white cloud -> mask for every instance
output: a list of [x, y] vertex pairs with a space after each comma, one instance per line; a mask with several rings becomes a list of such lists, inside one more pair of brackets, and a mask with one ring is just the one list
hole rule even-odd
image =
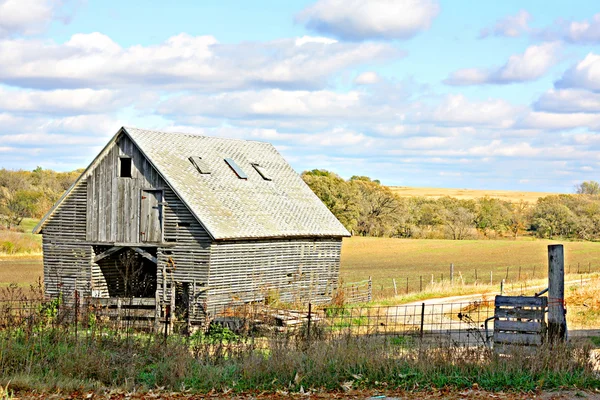
[[600, 113], [600, 93], [596, 93], [579, 89], [551, 89], [545, 93], [534, 103], [533, 108], [537, 111], [543, 111], [555, 113]]
[[52, 19], [53, 11], [49, 0], [0, 0], [0, 37], [16, 34], [23, 34], [27, 35], [39, 33], [43, 31]]
[[530, 112], [517, 122], [517, 126], [525, 128], [532, 128], [548, 130], [567, 130], [584, 127], [592, 129], [598, 129], [600, 126], [600, 115], [581, 113], [571, 113], [565, 114], [545, 112]]
[[122, 47], [107, 36], [99, 33], [73, 35], [66, 43], [58, 44], [50, 41], [32, 40], [0, 40], [0, 80], [14, 86], [41, 88], [91, 88], [120, 87], [140, 85], [168, 88], [193, 88], [203, 90], [228, 90], [252, 87], [311, 88], [322, 86], [329, 80], [332, 74], [353, 66], [401, 56], [401, 52], [389, 45], [381, 43], [348, 44], [313, 38], [301, 38], [297, 44], [295, 39], [283, 39], [274, 41], [236, 44], [220, 44], [213, 36], [194, 36], [179, 34], [158, 45]]
[[9, 111], [20, 113], [25, 112], [49, 114], [86, 114], [101, 113], [117, 109], [131, 102], [131, 97], [123, 93], [116, 91], [105, 89], [98, 90], [88, 89], [61, 90], [43, 91], [23, 90], [19, 89], [15, 90], [0, 87], [0, 110]]
[[531, 31], [529, 24], [532, 18], [531, 14], [525, 10], [521, 10], [515, 15], [509, 15], [497, 21], [494, 27], [482, 29], [479, 36], [483, 38], [491, 35], [509, 37], [518, 37], [523, 34]]
[[433, 121], [439, 124], [462, 126], [483, 126], [509, 128], [514, 124], [516, 117], [524, 110], [500, 99], [490, 99], [483, 101], [470, 101], [463, 95], [448, 95], [441, 103], [431, 110], [418, 111], [414, 117], [416, 120], [427, 121]]
[[378, 74], [375, 72], [371, 71], [367, 71], [360, 74], [356, 77], [354, 81], [356, 84], [363, 85], [367, 85], [374, 84], [380, 82], [380, 78]]
[[536, 36], [548, 39], [557, 40], [563, 40], [570, 43], [577, 44], [596, 44], [600, 43], [600, 13], [597, 13], [589, 20], [576, 21], [561, 19], [554, 22], [552, 26], [537, 32]]
[[600, 55], [593, 53], [589, 53], [584, 59], [573, 66], [565, 72], [560, 80], [555, 83], [555, 86], [559, 88], [579, 88], [596, 91], [600, 91]]
[[551, 42], [528, 47], [523, 54], [514, 55], [510, 56], [509, 60], [501, 67], [492, 69], [483, 69], [477, 68], [463, 69], [453, 72], [444, 82], [451, 85], [505, 84], [520, 82], [532, 81], [541, 77], [553, 66], [559, 61], [559, 57], [561, 46], [559, 42]]
[[267, 120], [272, 124], [277, 123], [280, 127], [287, 123], [292, 129], [301, 122], [303, 129], [309, 129], [309, 125], [320, 124], [324, 121], [330, 123], [334, 121], [375, 121], [380, 122], [399, 119], [396, 108], [401, 105], [404, 98], [388, 98], [385, 93], [371, 93], [363, 91], [353, 90], [346, 92], [337, 92], [329, 90], [320, 90], [316, 91], [298, 90], [265, 89], [222, 93], [214, 95], [182, 95], [170, 97], [159, 104], [156, 111], [169, 117], [194, 117], [198, 115], [213, 118], [231, 118], [236, 120], [238, 124], [249, 124], [253, 120]]
[[404, 39], [409, 38], [429, 28], [434, 18], [438, 15], [440, 8], [437, 1], [431, 0], [319, 0], [314, 4], [308, 7], [299, 13], [296, 18], [299, 22], [305, 23], [307, 28], [344, 39], [349, 40], [382, 39]]

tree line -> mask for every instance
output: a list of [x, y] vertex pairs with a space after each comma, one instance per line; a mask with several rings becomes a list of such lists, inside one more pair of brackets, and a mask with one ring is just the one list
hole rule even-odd
[[0, 226], [10, 229], [19, 226], [24, 218], [41, 218], [70, 186], [83, 170], [78, 170], [70, 172], [56, 172], [38, 167], [32, 171], [0, 169]]
[[469, 200], [446, 197], [435, 199], [420, 197], [399, 197], [389, 188], [366, 176], [354, 176], [347, 180], [330, 171], [322, 170], [313, 170], [303, 172], [302, 178], [347, 229], [355, 235], [412, 238], [444, 238], [457, 240], [482, 238], [515, 237], [524, 234], [550, 239], [558, 237], [587, 240], [600, 240], [600, 184], [594, 181], [584, 182], [576, 187], [576, 193], [546, 196], [538, 199], [537, 203], [531, 204], [522, 201], [514, 203], [496, 198], [486, 197]]
[[[316, 169], [303, 172], [302, 177], [307, 184], [348, 230], [356, 235], [369, 236], [412, 238], [444, 238], [457, 240], [478, 238], [515, 237], [525, 234], [546, 238], [560, 237], [587, 240], [600, 240], [600, 184], [594, 181], [584, 182], [577, 186], [575, 194], [552, 195], [540, 198], [535, 204], [522, 202], [514, 203], [495, 198], [485, 197], [471, 200], [443, 197], [436, 199], [421, 197], [400, 197], [378, 181], [365, 176], [353, 176], [347, 180], [330, 171]], [[32, 171], [0, 169], [0, 227], [11, 228], [19, 226], [23, 218], [41, 218], [79, 176], [82, 171], [57, 172], [39, 167]]]

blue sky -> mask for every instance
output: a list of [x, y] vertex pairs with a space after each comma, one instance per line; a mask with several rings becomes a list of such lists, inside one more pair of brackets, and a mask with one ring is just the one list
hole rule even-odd
[[344, 176], [368, 175], [388, 185], [571, 192], [575, 184], [585, 180], [600, 180], [600, 5], [595, 1], [467, 2], [425, 0], [175, 1], [166, 6], [163, 1], [0, 0], [0, 168], [20, 169], [47, 168], [69, 170], [86, 166], [121, 125], [272, 142], [297, 171], [322, 167]]

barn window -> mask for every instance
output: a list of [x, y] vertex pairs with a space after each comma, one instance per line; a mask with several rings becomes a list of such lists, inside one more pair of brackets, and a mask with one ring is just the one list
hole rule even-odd
[[207, 163], [200, 157], [196, 156], [192, 156], [188, 158], [190, 161], [198, 171], [201, 174], [210, 174], [211, 172], [209, 167]]
[[225, 158], [224, 160], [236, 174], [240, 179], [247, 179], [247, 176], [245, 172], [237, 165], [233, 159], [229, 158]]
[[131, 178], [132, 176], [132, 159], [128, 157], [120, 157], [120, 159], [119, 176], [123, 178]]
[[261, 176], [264, 180], [270, 181], [272, 180], [270, 176], [268, 175], [266, 171], [262, 166], [257, 163], [252, 163], [252, 165], [254, 168]]

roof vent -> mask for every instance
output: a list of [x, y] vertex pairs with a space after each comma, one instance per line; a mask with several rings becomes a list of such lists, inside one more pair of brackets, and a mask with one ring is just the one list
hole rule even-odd
[[209, 174], [211, 173], [210, 168], [209, 168], [207, 163], [200, 157], [196, 156], [192, 156], [188, 158], [190, 161], [198, 171], [201, 174]]
[[247, 176], [245, 172], [237, 165], [233, 159], [229, 158], [225, 158], [224, 160], [236, 174], [240, 179], [247, 179]]
[[268, 175], [266, 171], [262, 166], [257, 163], [253, 163], [251, 164], [254, 168], [261, 176], [264, 180], [270, 181], [272, 180], [270, 176]]

